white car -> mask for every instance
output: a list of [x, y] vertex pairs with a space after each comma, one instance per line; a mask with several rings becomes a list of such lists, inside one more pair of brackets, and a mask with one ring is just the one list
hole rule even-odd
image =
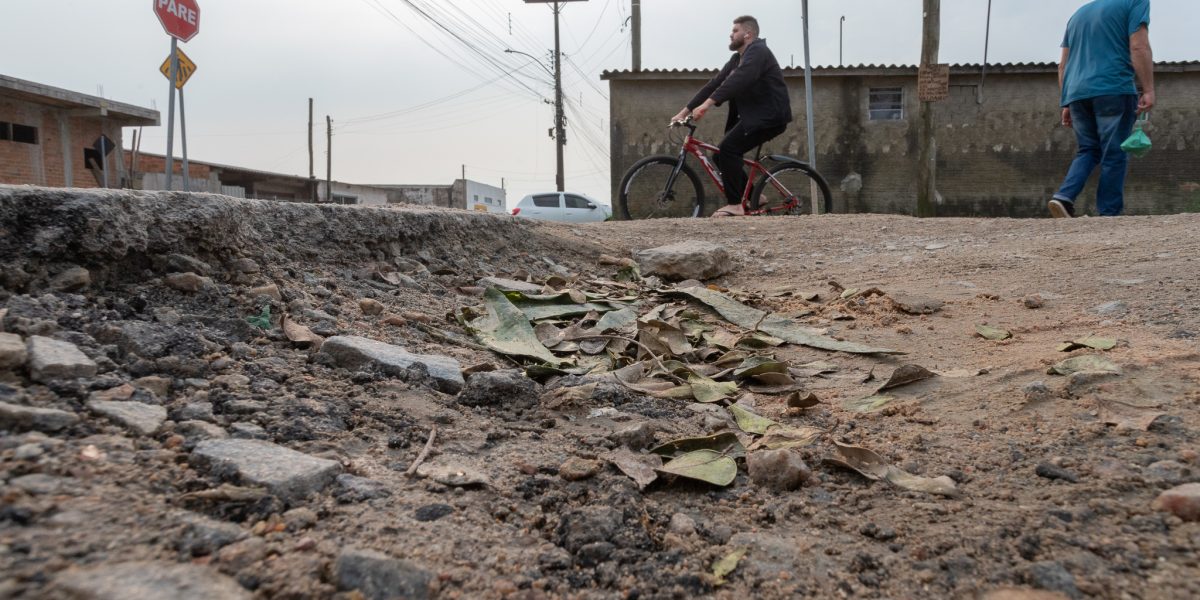
[[567, 192], [547, 192], [531, 194], [523, 197], [511, 211], [512, 215], [525, 218], [564, 222], [595, 222], [607, 220], [611, 215], [611, 208], [585, 195]]

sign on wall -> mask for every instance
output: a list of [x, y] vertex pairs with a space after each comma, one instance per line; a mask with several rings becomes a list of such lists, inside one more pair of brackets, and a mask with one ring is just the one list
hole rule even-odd
[[945, 100], [949, 95], [949, 64], [936, 64], [934, 65], [922, 65], [919, 70], [918, 81], [918, 97], [921, 102], [933, 102]]

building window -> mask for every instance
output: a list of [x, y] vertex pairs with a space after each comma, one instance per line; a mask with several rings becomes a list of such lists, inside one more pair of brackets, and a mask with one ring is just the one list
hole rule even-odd
[[0, 122], [0, 140], [10, 141], [19, 143], [38, 145], [38, 130], [36, 127], [4, 122]]
[[358, 199], [357, 196], [333, 194], [332, 201], [333, 203], [347, 205], [353, 205], [358, 203]]
[[896, 87], [892, 88], [869, 88], [869, 121], [899, 121], [904, 119], [903, 102], [903, 88]]

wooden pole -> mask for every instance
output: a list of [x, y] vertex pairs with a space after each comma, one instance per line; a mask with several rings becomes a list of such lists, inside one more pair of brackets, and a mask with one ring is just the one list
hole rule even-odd
[[[936, 179], [936, 161], [937, 153], [932, 102], [920, 102], [919, 164], [918, 169], [916, 217], [931, 217], [935, 215]], [[927, 69], [937, 64], [940, 42], [940, 0], [923, 0], [923, 38], [921, 60], [921, 69]]]
[[331, 177], [332, 161], [332, 122], [331, 117], [327, 115], [327, 167], [326, 190], [325, 202], [332, 202], [332, 181]]
[[314, 169], [314, 153], [313, 130], [313, 98], [308, 98], [308, 144], [310, 200], [315, 203], [317, 200], [317, 188]]
[[632, 0], [631, 13], [631, 33], [632, 61], [632, 70], [636, 72], [641, 70], [641, 56], [642, 52], [641, 39], [641, 0]]

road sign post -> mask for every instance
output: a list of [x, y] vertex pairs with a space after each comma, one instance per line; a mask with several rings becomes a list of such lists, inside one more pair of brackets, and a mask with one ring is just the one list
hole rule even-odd
[[[197, 0], [152, 0], [153, 10], [164, 30], [171, 37], [170, 66], [167, 75], [169, 82], [168, 130], [165, 173], [167, 191], [172, 190], [173, 180], [174, 110], [176, 89], [180, 90], [181, 118], [182, 116], [182, 84], [179, 80], [180, 73], [180, 54], [178, 50], [178, 41], [187, 42], [198, 34], [199, 27], [200, 11]], [[184, 161], [185, 191], [188, 186], [187, 173], [186, 142], [184, 142]], [[181, 132], [185, 140], [187, 133]]]

